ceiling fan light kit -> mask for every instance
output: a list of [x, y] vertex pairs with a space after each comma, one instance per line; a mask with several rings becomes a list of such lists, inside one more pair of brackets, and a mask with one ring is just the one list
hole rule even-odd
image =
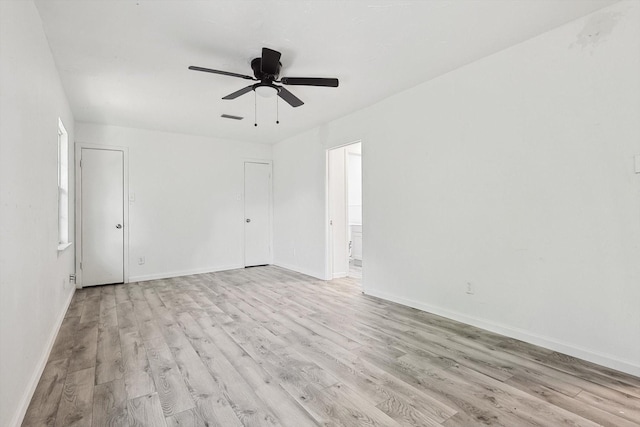
[[[278, 81], [282, 65], [280, 61], [281, 53], [266, 47], [262, 49], [262, 57], [254, 58], [251, 62], [251, 67], [253, 71], [254, 77], [247, 75], [195, 66], [189, 66], [190, 70], [212, 73], [245, 79], [260, 82], [241, 89], [222, 98], [225, 100], [231, 100], [252, 91], [263, 97], [272, 97], [276, 95], [293, 107], [298, 107], [304, 104], [299, 98], [282, 86], [274, 83], [280, 83], [284, 85], [295, 85], [329, 87], [338, 87], [339, 83], [337, 78], [288, 77], [283, 77]], [[257, 119], [254, 125], [257, 126]], [[278, 119], [275, 123], [279, 123]]]
[[278, 93], [278, 89], [276, 87], [268, 85], [259, 85], [253, 89], [259, 95], [266, 98], [270, 98], [274, 96]]

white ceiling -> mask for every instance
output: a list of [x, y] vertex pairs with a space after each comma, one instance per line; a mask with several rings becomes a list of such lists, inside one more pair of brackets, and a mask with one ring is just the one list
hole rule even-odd
[[[280, 0], [138, 1], [36, 0], [46, 33], [76, 120], [267, 143], [273, 143], [372, 104], [382, 99], [478, 59], [511, 46], [610, 4], [616, 0], [452, 0], [286, 1]], [[251, 75], [250, 60], [260, 54], [263, 46], [282, 52], [282, 76], [301, 77], [336, 77], [340, 79], [340, 88], [288, 86], [306, 104], [295, 109], [280, 100], [279, 107], [280, 125], [275, 124], [276, 98], [258, 98], [258, 128], [254, 127], [254, 93], [249, 93], [231, 102], [220, 98], [249, 84], [248, 80], [187, 70], [192, 65]], [[246, 117], [241, 122], [220, 118], [223, 113]]]

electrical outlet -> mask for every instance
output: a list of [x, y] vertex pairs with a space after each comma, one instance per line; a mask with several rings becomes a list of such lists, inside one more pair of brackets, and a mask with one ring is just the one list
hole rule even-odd
[[467, 282], [466, 293], [470, 295], [473, 295], [475, 291], [474, 290], [474, 286], [469, 282]]
[[141, 265], [145, 264], [145, 257], [143, 256], [138, 258], [138, 264]]

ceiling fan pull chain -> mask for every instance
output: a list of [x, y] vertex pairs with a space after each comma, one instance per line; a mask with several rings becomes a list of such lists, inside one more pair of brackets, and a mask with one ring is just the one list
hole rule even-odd
[[279, 107], [278, 96], [276, 96], [276, 124], [279, 124]]
[[254, 126], [257, 127], [257, 97], [255, 90], [254, 93]]

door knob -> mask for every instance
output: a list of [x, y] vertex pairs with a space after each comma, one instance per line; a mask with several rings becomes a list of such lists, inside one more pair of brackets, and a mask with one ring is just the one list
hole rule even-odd
[[251, 221], [251, 219], [247, 218], [246, 221], [246, 223], [250, 223]]
[[117, 229], [121, 229], [122, 227], [122, 225], [121, 224], [117, 224], [116, 227]]

